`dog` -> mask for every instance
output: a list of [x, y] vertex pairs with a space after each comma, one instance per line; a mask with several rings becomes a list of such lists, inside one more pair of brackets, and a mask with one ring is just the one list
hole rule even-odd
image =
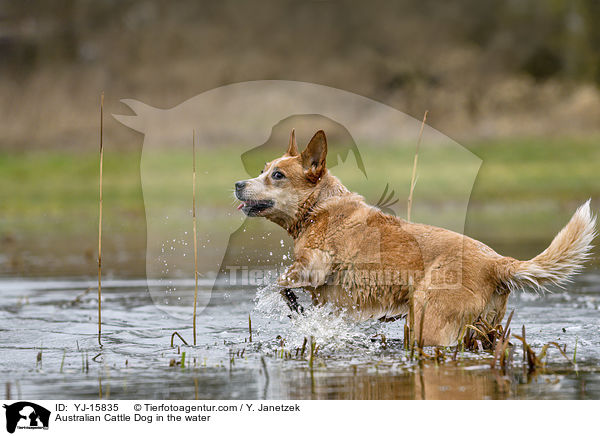
[[449, 230], [428, 225], [409, 222], [387, 214], [365, 203], [363, 197], [348, 190], [326, 167], [327, 141], [324, 131], [317, 131], [301, 154], [298, 150], [293, 129], [286, 154], [268, 163], [257, 178], [235, 182], [235, 196], [241, 203], [238, 208], [250, 217], [263, 217], [284, 228], [294, 240], [294, 262], [278, 279], [276, 283], [291, 309], [298, 312], [303, 311], [292, 290], [300, 288], [309, 291], [314, 305], [330, 303], [359, 320], [374, 319], [392, 321], [406, 316], [412, 304], [412, 316], [422, 324], [422, 332], [416, 332], [416, 339], [425, 345], [447, 346], [456, 344], [465, 326], [480, 318], [494, 325], [503, 320], [510, 292], [529, 287], [542, 292], [550, 285], [564, 285], [579, 271], [590, 254], [595, 233], [595, 219], [590, 210], [590, 200], [579, 207], [569, 222], [556, 236], [547, 249], [531, 260], [521, 261], [500, 255], [481, 242]]

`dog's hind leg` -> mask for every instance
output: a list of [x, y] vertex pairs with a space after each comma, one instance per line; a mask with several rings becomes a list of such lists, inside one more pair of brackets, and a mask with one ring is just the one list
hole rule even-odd
[[[415, 332], [418, 339], [422, 341], [425, 346], [451, 346], [457, 343], [461, 331], [465, 324], [469, 324], [483, 313], [486, 301], [482, 297], [474, 294], [466, 288], [461, 289], [433, 290], [426, 292], [415, 291]], [[422, 317], [423, 319], [423, 339], [420, 338], [420, 330]]]
[[291, 288], [283, 288], [280, 292], [291, 311], [302, 314], [304, 313], [304, 308], [297, 302], [297, 297]]

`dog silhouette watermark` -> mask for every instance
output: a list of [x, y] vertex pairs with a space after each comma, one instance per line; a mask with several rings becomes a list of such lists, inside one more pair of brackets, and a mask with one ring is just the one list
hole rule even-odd
[[[285, 81], [255, 81], [229, 85], [208, 91], [166, 111], [132, 100], [121, 100], [135, 112], [135, 115], [113, 115], [121, 123], [145, 135], [140, 170], [147, 224], [146, 276], [151, 297], [161, 309], [176, 317], [192, 316], [180, 296], [193, 285], [194, 273], [191, 206], [192, 132], [196, 134], [197, 159], [198, 271], [202, 278], [198, 304], [199, 314], [210, 302], [211, 290], [219, 286], [237, 286], [241, 279], [231, 277], [232, 268], [238, 268], [238, 273], [254, 270], [264, 278], [267, 271], [289, 266], [291, 241], [285, 234], [269, 223], [251, 222], [233, 206], [225, 211], [216, 199], [232, 199], [233, 181], [257, 176], [267, 160], [282, 156], [291, 127], [296, 129], [299, 142], [306, 142], [315, 131], [321, 129], [327, 132], [329, 147], [327, 167], [344, 182], [346, 177], [359, 182], [368, 203], [391, 215], [405, 216], [407, 206], [400, 200], [403, 191], [408, 192], [414, 149], [421, 125], [420, 121], [391, 107], [346, 91], [309, 83]], [[468, 202], [481, 160], [450, 138], [426, 125], [419, 159], [420, 165], [412, 215], [414, 221], [422, 221], [463, 233]], [[454, 192], [443, 211], [436, 210], [419, 188], [420, 183], [439, 186], [441, 192], [450, 184]], [[392, 145], [399, 153], [390, 157], [395, 163], [393, 174], [382, 174], [376, 163], [382, 160], [377, 156]], [[453, 171], [440, 172], [440, 158], [452, 166]], [[455, 278], [439, 277], [435, 281], [451, 281]], [[350, 191], [360, 191], [349, 184]], [[377, 250], [375, 241], [370, 246]]]

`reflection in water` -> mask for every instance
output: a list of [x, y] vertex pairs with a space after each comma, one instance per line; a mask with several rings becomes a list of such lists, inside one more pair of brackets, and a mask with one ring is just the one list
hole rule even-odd
[[303, 399], [336, 399], [415, 400], [428, 399], [432, 400], [451, 399], [501, 399], [508, 396], [499, 390], [494, 376], [489, 372], [485, 373], [467, 370], [453, 366], [435, 366], [423, 365], [398, 373], [357, 370], [353, 372], [334, 373], [318, 371], [312, 373], [308, 370], [296, 372], [281, 378], [283, 382], [278, 387], [277, 398]]
[[360, 370], [355, 373], [346, 371], [332, 371], [320, 369], [312, 372], [307, 368], [292, 370], [271, 371], [267, 380], [254, 361], [253, 369], [199, 369], [184, 371], [177, 369], [158, 371], [148, 371], [152, 376], [140, 371], [130, 374], [120, 371], [108, 378], [99, 369], [96, 377], [71, 374], [61, 377], [53, 375], [34, 374], [26, 383], [24, 391], [15, 388], [14, 382], [5, 382], [5, 399], [44, 398], [69, 399], [89, 399], [93, 398], [116, 399], [256, 399], [407, 400], [420, 399], [435, 400], [528, 399], [600, 399], [600, 373], [598, 369], [589, 368], [577, 373], [563, 369], [551, 370], [527, 380], [527, 377], [512, 377], [503, 383], [499, 375], [486, 369], [470, 370], [449, 366], [417, 368], [413, 370], [400, 370], [388, 373]]

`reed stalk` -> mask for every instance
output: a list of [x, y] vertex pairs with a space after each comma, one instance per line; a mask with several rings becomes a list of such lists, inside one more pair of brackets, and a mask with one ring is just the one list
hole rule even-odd
[[195, 129], [193, 132], [193, 139], [192, 143], [193, 147], [193, 175], [192, 179], [193, 191], [193, 222], [194, 254], [194, 265], [195, 287], [194, 299], [193, 316], [193, 339], [194, 347], [196, 344], [196, 311], [197, 307], [198, 285], [198, 274], [197, 251], [197, 237], [196, 202], [196, 165], [195, 142]]
[[419, 151], [425, 124], [427, 118], [428, 112], [426, 109], [421, 125], [416, 148], [413, 165], [410, 189], [408, 200], [407, 211], [407, 221], [411, 222], [411, 212], [413, 200], [413, 195], [416, 182], [417, 175], [416, 174], [418, 161]]
[[174, 340], [175, 336], [179, 337], [181, 340], [185, 345], [189, 345], [185, 340], [179, 333], [175, 331], [171, 336], [171, 348], [173, 348], [174, 344]]
[[414, 304], [414, 286], [411, 282], [409, 285], [408, 291], [409, 309], [408, 318], [409, 332], [408, 337], [409, 343], [409, 348], [411, 352], [411, 360], [414, 352], [415, 330], [415, 323], [414, 314], [415, 309]]
[[99, 219], [98, 242], [98, 343], [100, 347], [102, 347], [101, 338], [101, 327], [102, 323], [101, 318], [101, 274], [102, 260], [101, 253], [102, 231], [102, 217], [103, 195], [103, 116], [104, 94], [103, 92], [100, 99], [100, 153], [99, 176]]
[[424, 341], [423, 334], [424, 325], [425, 313], [427, 306], [428, 301], [425, 301], [422, 307], [421, 319], [420, 320], [419, 330], [418, 347], [419, 355], [422, 356], [423, 354]]

